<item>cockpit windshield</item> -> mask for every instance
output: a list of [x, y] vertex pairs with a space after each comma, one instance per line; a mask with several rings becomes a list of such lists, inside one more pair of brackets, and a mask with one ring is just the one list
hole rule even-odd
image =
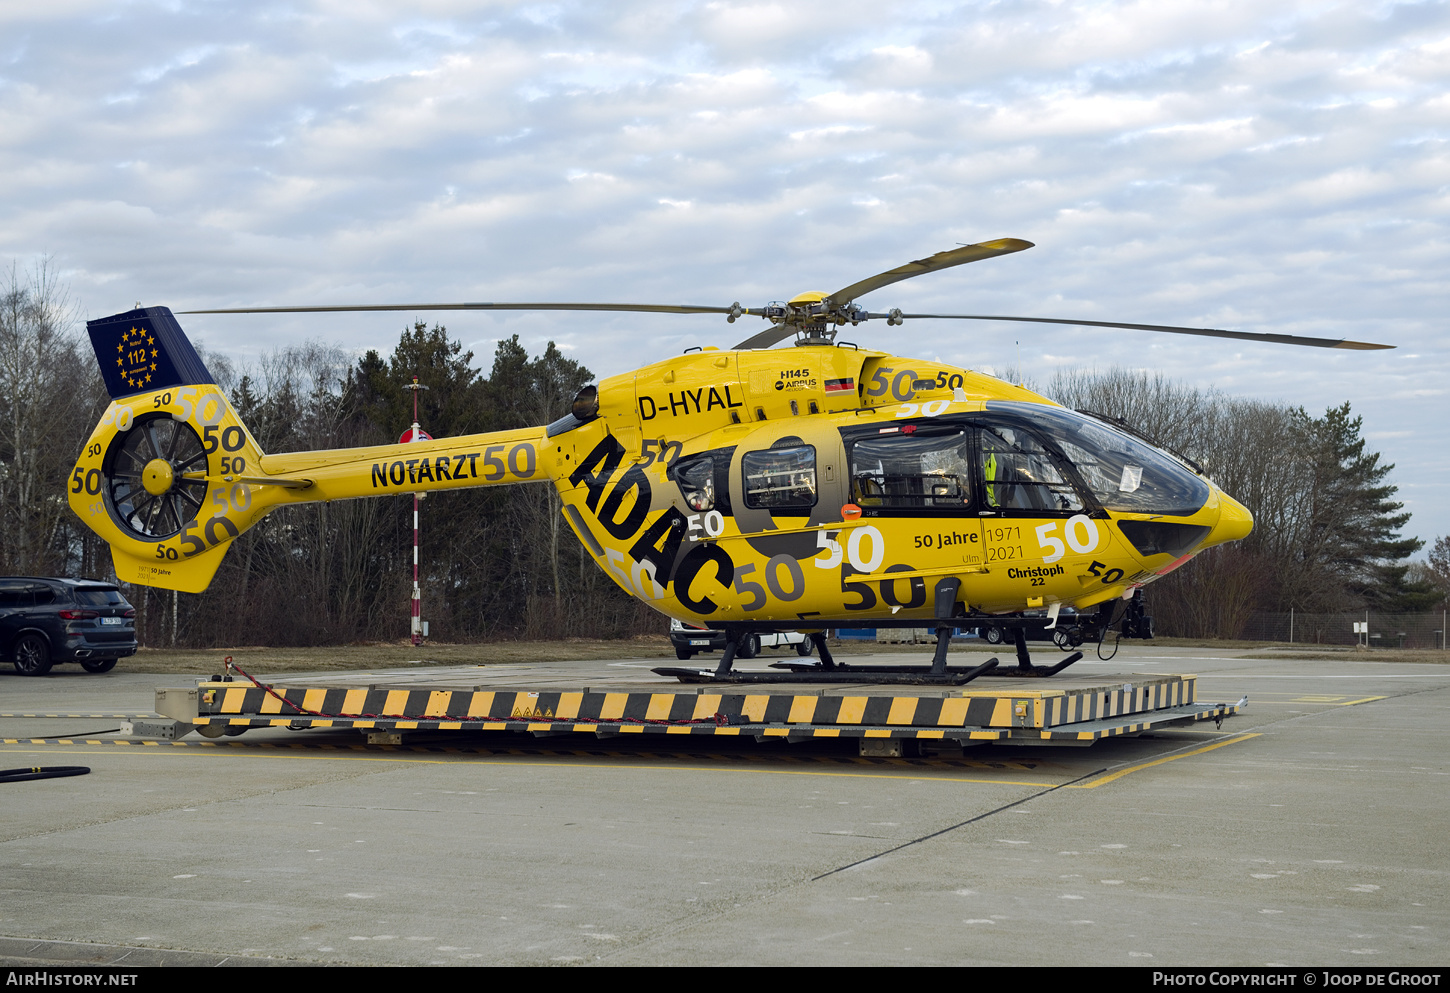
[[1026, 422], [1070, 461], [1098, 501], [1108, 511], [1187, 516], [1199, 511], [1211, 492], [1207, 483], [1168, 455], [1102, 423], [1063, 408], [995, 400], [985, 405], [988, 413], [1012, 414]]

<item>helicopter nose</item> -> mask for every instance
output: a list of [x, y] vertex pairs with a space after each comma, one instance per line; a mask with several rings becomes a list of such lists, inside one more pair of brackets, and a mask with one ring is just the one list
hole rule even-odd
[[1252, 531], [1254, 522], [1252, 514], [1248, 509], [1228, 495], [1219, 492], [1220, 514], [1217, 524], [1213, 528], [1204, 546], [1221, 544], [1246, 538]]

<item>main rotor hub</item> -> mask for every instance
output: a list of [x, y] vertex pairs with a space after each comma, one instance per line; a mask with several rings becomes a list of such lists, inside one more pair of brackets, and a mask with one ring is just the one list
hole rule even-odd
[[825, 293], [814, 291], [799, 294], [787, 302], [773, 302], [764, 308], [762, 316], [767, 317], [774, 325], [789, 327], [798, 334], [796, 345], [832, 344], [836, 333], [836, 328], [850, 321], [855, 324], [857, 316], [852, 308], [843, 309], [833, 304]]

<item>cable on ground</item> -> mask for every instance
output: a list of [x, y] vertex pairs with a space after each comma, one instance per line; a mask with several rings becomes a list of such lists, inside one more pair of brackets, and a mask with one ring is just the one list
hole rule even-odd
[[0, 770], [0, 783], [71, 777], [89, 774], [91, 768], [80, 766], [54, 766], [50, 767], [35, 767]]
[[116, 728], [70, 734], [35, 735], [16, 736], [28, 740], [57, 740], [81, 738], [97, 735], [122, 732], [122, 728]]

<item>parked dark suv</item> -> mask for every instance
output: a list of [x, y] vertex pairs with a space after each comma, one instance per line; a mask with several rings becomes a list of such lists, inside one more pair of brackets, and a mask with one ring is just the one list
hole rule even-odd
[[55, 663], [78, 662], [88, 671], [100, 673], [113, 669], [118, 659], [136, 653], [135, 611], [115, 585], [93, 580], [30, 578], [4, 578], [0, 580], [0, 657], [12, 661], [19, 674], [37, 676], [46, 674]]

